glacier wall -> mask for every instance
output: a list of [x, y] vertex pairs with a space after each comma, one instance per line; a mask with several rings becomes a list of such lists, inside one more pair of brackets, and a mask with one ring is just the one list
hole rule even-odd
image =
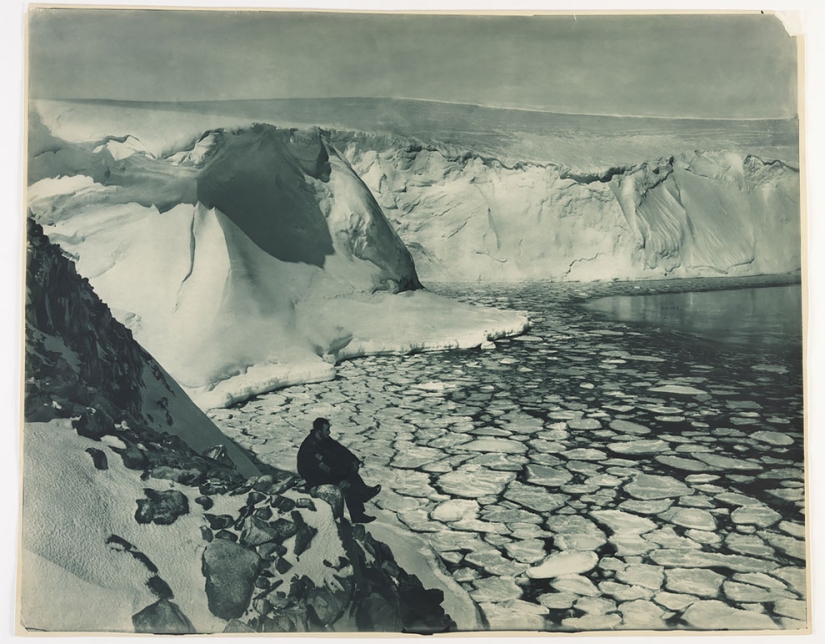
[[621, 167], [578, 171], [561, 165], [524, 163], [506, 164], [502, 161], [402, 137], [340, 132], [333, 134], [333, 142], [361, 176], [412, 253], [420, 276], [425, 280], [593, 280], [782, 273], [800, 270], [800, 186], [798, 170], [784, 163], [731, 152], [697, 152]]
[[202, 408], [225, 406], [278, 387], [333, 378], [336, 361], [365, 354], [478, 346], [484, 341], [525, 329], [527, 316], [456, 303], [421, 290], [412, 257], [364, 183], [319, 130], [285, 130], [263, 125], [234, 131], [210, 131], [186, 149], [158, 158], [130, 137], [85, 143], [65, 142], [35, 126], [30, 167], [29, 207], [52, 241], [58, 243], [114, 314]]

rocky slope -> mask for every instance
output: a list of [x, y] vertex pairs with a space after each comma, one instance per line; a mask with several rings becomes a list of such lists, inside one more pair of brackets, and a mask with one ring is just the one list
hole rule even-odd
[[457, 149], [403, 137], [340, 132], [331, 138], [363, 179], [412, 252], [420, 275], [426, 280], [491, 280], [514, 281], [526, 279], [580, 280], [760, 274], [790, 272], [800, 269], [799, 172], [787, 164], [733, 152], [697, 152], [624, 166], [582, 170], [553, 164], [509, 163]]
[[[265, 474], [210, 422], [117, 321], [37, 224], [30, 225], [27, 265], [26, 364], [20, 621], [28, 631], [131, 631], [144, 633], [349, 631], [445, 631], [456, 626], [442, 608], [443, 592], [425, 589], [417, 577], [399, 567], [390, 549], [344, 518], [341, 491], [331, 486], [306, 490], [294, 476], [267, 467]], [[166, 395], [154, 399], [161, 387]]]
[[111, 154], [112, 140], [83, 144], [61, 142], [33, 120], [30, 207], [51, 238], [76, 258], [78, 268], [141, 344], [160, 358], [174, 378], [204, 407], [226, 405], [286, 384], [332, 378], [335, 361], [367, 353], [475, 346], [490, 338], [524, 329], [525, 316], [457, 304], [422, 291], [411, 256], [362, 181], [319, 130], [300, 131], [261, 126], [231, 132], [220, 130], [207, 132], [189, 147], [159, 160], [130, 139]]

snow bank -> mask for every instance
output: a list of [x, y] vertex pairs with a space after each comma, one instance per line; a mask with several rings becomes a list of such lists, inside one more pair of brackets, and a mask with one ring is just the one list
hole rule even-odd
[[514, 281], [526, 279], [581, 280], [761, 274], [797, 271], [800, 267], [799, 171], [783, 163], [732, 152], [696, 152], [634, 165], [579, 171], [555, 164], [505, 163], [469, 153], [458, 154], [444, 146], [426, 146], [410, 139], [337, 132], [332, 139], [369, 187], [413, 255], [423, 280], [487, 280]]

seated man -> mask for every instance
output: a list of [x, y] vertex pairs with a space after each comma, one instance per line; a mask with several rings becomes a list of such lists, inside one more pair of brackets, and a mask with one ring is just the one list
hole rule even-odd
[[324, 484], [333, 484], [341, 488], [352, 521], [358, 523], [368, 523], [376, 519], [365, 514], [364, 503], [375, 496], [380, 492], [381, 486], [368, 487], [357, 473], [362, 462], [345, 447], [330, 437], [330, 422], [324, 418], [316, 418], [310, 433], [300, 446], [297, 459], [297, 470], [306, 481], [309, 488]]

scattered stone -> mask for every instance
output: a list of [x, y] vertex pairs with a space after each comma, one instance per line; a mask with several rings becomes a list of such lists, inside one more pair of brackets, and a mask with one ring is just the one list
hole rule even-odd
[[230, 541], [217, 539], [206, 546], [203, 556], [202, 571], [206, 579], [206, 588], [209, 610], [219, 618], [227, 620], [241, 617], [247, 609], [253, 593], [255, 579], [260, 571], [262, 561], [256, 553]]
[[209, 510], [213, 507], [214, 503], [210, 497], [205, 495], [201, 495], [195, 499], [195, 502], [199, 504], [204, 510]]
[[191, 622], [176, 604], [166, 599], [161, 599], [132, 616], [132, 622], [136, 633], [155, 634], [186, 634], [196, 632]]
[[343, 494], [338, 486], [329, 484], [319, 485], [308, 490], [312, 496], [325, 502], [330, 506], [334, 518], [339, 519], [343, 518], [344, 502]]
[[89, 447], [84, 451], [92, 457], [94, 467], [98, 470], [108, 470], [108, 463], [106, 455], [104, 452], [98, 449]]
[[104, 436], [113, 433], [115, 428], [113, 419], [104, 411], [94, 408], [88, 408], [80, 417], [72, 422], [72, 424], [78, 435], [98, 441]]
[[135, 519], [139, 524], [154, 523], [160, 525], [168, 525], [173, 523], [178, 517], [189, 513], [189, 507], [188, 498], [181, 492], [177, 490], [167, 490], [159, 492], [145, 487], [144, 492], [147, 498], [137, 500], [138, 508], [135, 515]]

